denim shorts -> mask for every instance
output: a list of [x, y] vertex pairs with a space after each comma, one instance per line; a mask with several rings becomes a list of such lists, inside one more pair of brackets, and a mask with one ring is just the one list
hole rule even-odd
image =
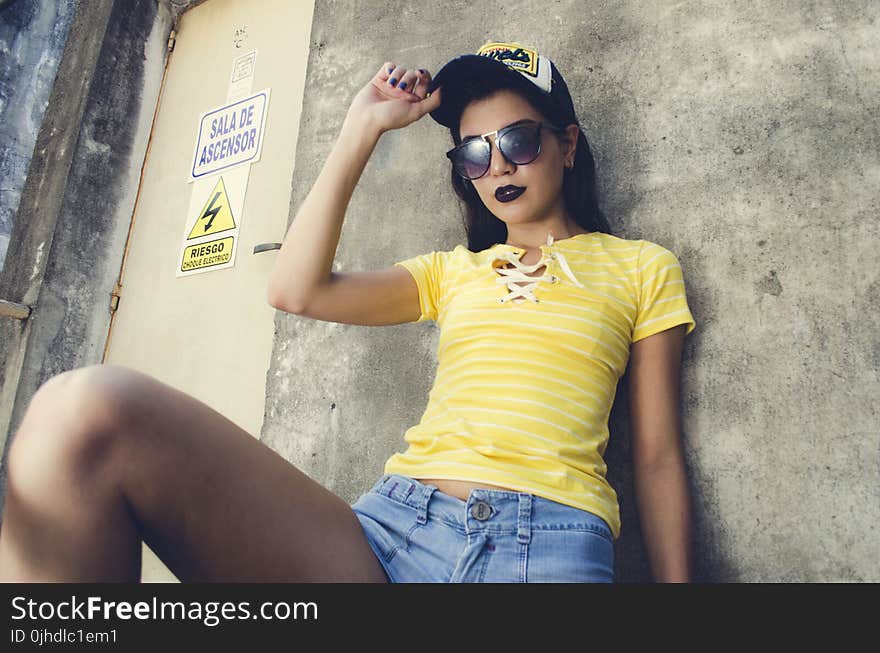
[[614, 543], [611, 529], [605, 520], [595, 514], [528, 493], [504, 490], [472, 489], [467, 502], [442, 492], [434, 486], [400, 474], [385, 474], [351, 506], [360, 522], [373, 551], [391, 582], [407, 583], [563, 583], [614, 582]]

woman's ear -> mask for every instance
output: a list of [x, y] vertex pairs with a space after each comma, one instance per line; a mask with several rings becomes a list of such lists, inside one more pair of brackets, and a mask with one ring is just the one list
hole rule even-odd
[[571, 124], [564, 127], [563, 140], [563, 153], [564, 161], [574, 163], [578, 139], [581, 130], [577, 124]]

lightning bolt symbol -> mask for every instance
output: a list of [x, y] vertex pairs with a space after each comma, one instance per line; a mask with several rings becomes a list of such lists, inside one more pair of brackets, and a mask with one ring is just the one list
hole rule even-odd
[[220, 206], [214, 208], [214, 204], [220, 196], [222, 192], [217, 192], [214, 196], [209, 205], [200, 219], [203, 219], [211, 215], [211, 218], [204, 227], [204, 231], [206, 231], [210, 228], [213, 221], [216, 217], [222, 207]]

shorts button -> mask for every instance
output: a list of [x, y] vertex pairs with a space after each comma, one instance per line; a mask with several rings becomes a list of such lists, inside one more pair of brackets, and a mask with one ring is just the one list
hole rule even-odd
[[491, 515], [492, 510], [490, 505], [483, 501], [477, 501], [471, 508], [471, 515], [476, 519], [482, 521], [488, 519]]

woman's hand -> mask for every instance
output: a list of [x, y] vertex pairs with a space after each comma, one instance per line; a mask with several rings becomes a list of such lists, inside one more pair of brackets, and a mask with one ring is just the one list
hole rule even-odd
[[427, 89], [432, 76], [424, 69], [410, 70], [387, 61], [374, 76], [361, 90], [354, 99], [348, 113], [349, 119], [364, 121], [365, 125], [381, 134], [386, 131], [405, 127], [438, 107], [441, 100], [439, 89], [427, 97]]

